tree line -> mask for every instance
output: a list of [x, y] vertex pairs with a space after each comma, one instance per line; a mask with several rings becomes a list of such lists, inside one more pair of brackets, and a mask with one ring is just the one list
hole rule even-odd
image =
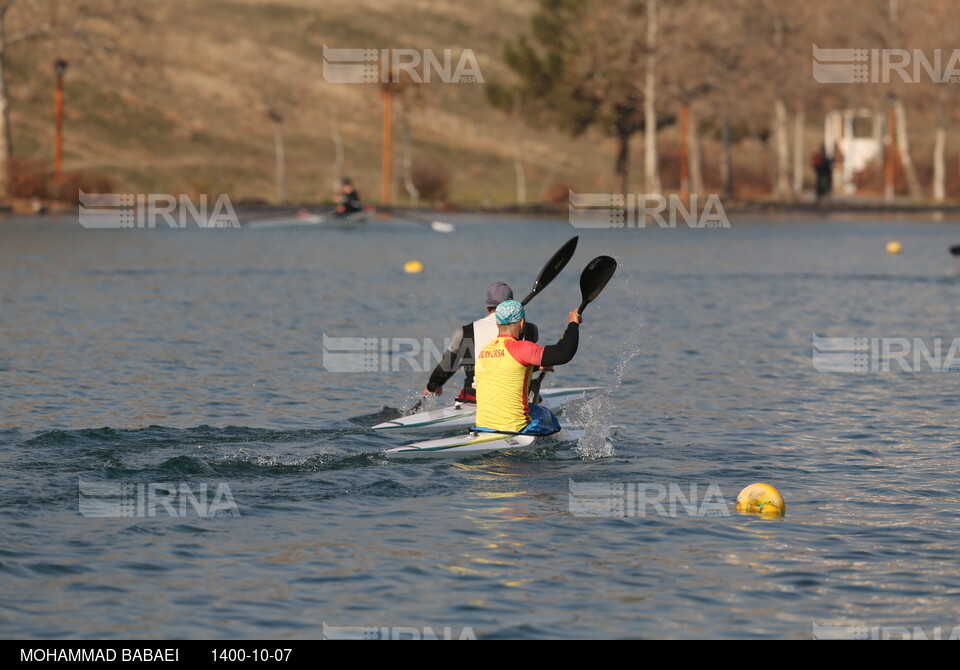
[[[895, 161], [905, 191], [913, 200], [945, 200], [947, 134], [954, 117], [952, 71], [960, 78], [960, 50], [954, 60], [953, 37], [960, 33], [956, 4], [943, 0], [806, 0], [540, 0], [526, 33], [504, 45], [503, 58], [513, 76], [487, 85], [488, 102], [528, 125], [548, 123], [576, 137], [593, 127], [615, 140], [614, 168], [622, 194], [637, 180], [629, 145], [634, 135], [643, 137], [642, 189], [649, 194], [662, 192], [658, 133], [673, 126], [680, 135], [680, 193], [704, 192], [703, 140], [710, 139], [719, 144], [719, 158], [710, 177], [727, 197], [735, 193], [734, 156], [738, 137], [754, 137], [765, 148], [771, 196], [787, 202], [800, 196], [809, 162], [810, 126], [820, 129], [826, 112], [842, 109], [870, 109], [884, 120], [885, 161]], [[865, 82], [837, 83], [818, 81], [813, 76], [813, 47], [861, 50], [855, 65], [876, 70], [879, 65], [888, 76], [870, 75]], [[918, 118], [934, 139], [928, 183], [922, 183], [914, 156], [911, 128]]]

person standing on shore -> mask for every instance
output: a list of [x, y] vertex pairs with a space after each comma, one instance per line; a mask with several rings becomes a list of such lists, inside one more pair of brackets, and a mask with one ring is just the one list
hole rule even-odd
[[825, 145], [822, 143], [820, 147], [814, 155], [812, 161], [812, 166], [815, 172], [816, 182], [816, 199], [818, 206], [824, 197], [829, 195], [832, 191], [832, 183], [833, 161], [827, 154]]

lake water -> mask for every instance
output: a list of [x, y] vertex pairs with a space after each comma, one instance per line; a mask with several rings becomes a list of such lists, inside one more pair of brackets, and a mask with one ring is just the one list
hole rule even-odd
[[[947, 637], [960, 622], [960, 372], [938, 372], [922, 357], [913, 370], [824, 372], [814, 366], [812, 337], [867, 337], [870, 348], [899, 339], [942, 342], [942, 356], [960, 334], [960, 267], [947, 248], [960, 242], [960, 227], [946, 223], [866, 220], [769, 222], [733, 217], [731, 229], [576, 230], [562, 221], [460, 215], [453, 235], [379, 220], [360, 230], [84, 230], [70, 217], [0, 222], [0, 458], [4, 471], [0, 497], [0, 636], [10, 638], [316, 638], [339, 627], [411, 628], [479, 637], [752, 637], [875, 636], [891, 630]], [[565, 272], [527, 307], [546, 344], [555, 341], [579, 301], [578, 272], [596, 254], [614, 255], [621, 266], [605, 292], [586, 311], [578, 357], [548, 378], [547, 385], [602, 385], [609, 391], [572, 413], [590, 429], [584, 443], [533, 454], [432, 462], [387, 462], [383, 451], [404, 441], [372, 434], [348, 419], [387, 406], [412, 405], [429, 375], [399, 356], [373, 357], [370, 371], [338, 372], [326, 368], [322, 336], [376, 338], [376, 351], [426, 339], [440, 347], [456, 326], [482, 315], [486, 283], [506, 280], [522, 296], [553, 251], [579, 232], [579, 250]], [[775, 484], [788, 502], [784, 519], [735, 514], [737, 492], [754, 481]], [[79, 482], [95, 491], [122, 490], [130, 516], [92, 517]], [[183, 507], [144, 512], [157, 483], [174, 484]], [[582, 516], [582, 485], [607, 516]], [[901, 256], [886, 255], [884, 245], [895, 238], [905, 245]], [[201, 489], [220, 498], [199, 515]], [[422, 275], [402, 272], [409, 259], [425, 263]]]

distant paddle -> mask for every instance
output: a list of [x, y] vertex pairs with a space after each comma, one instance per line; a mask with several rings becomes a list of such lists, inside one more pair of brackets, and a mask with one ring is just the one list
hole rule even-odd
[[441, 221], [431, 220], [404, 212], [399, 212], [392, 208], [388, 208], [380, 207], [381, 210], [388, 213], [397, 218], [404, 219], [429, 226], [433, 230], [437, 232], [450, 233], [455, 232], [456, 228], [453, 224]]
[[535, 296], [547, 286], [560, 272], [566, 265], [573, 256], [578, 244], [578, 235], [572, 238], [559, 250], [553, 256], [541, 270], [534, 283], [530, 293], [520, 302], [524, 306]]
[[950, 248], [950, 253], [955, 256], [960, 256], [960, 245], [955, 245], [951, 247]]
[[592, 260], [586, 267], [581, 275], [580, 282], [582, 302], [577, 311], [581, 314], [587, 305], [597, 297], [612, 277], [617, 268], [617, 262], [609, 256], [599, 256]]

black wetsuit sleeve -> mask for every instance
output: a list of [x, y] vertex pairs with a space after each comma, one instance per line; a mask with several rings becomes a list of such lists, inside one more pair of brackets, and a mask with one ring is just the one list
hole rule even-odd
[[460, 366], [460, 360], [462, 357], [461, 346], [463, 338], [463, 334], [462, 329], [458, 329], [449, 348], [443, 354], [440, 361], [433, 371], [429, 379], [426, 387], [428, 391], [433, 392], [444, 385]]
[[570, 321], [564, 334], [555, 345], [548, 345], [544, 347], [541, 363], [541, 367], [560, 365], [567, 363], [573, 358], [576, 353], [578, 348], [579, 332], [579, 324]]

